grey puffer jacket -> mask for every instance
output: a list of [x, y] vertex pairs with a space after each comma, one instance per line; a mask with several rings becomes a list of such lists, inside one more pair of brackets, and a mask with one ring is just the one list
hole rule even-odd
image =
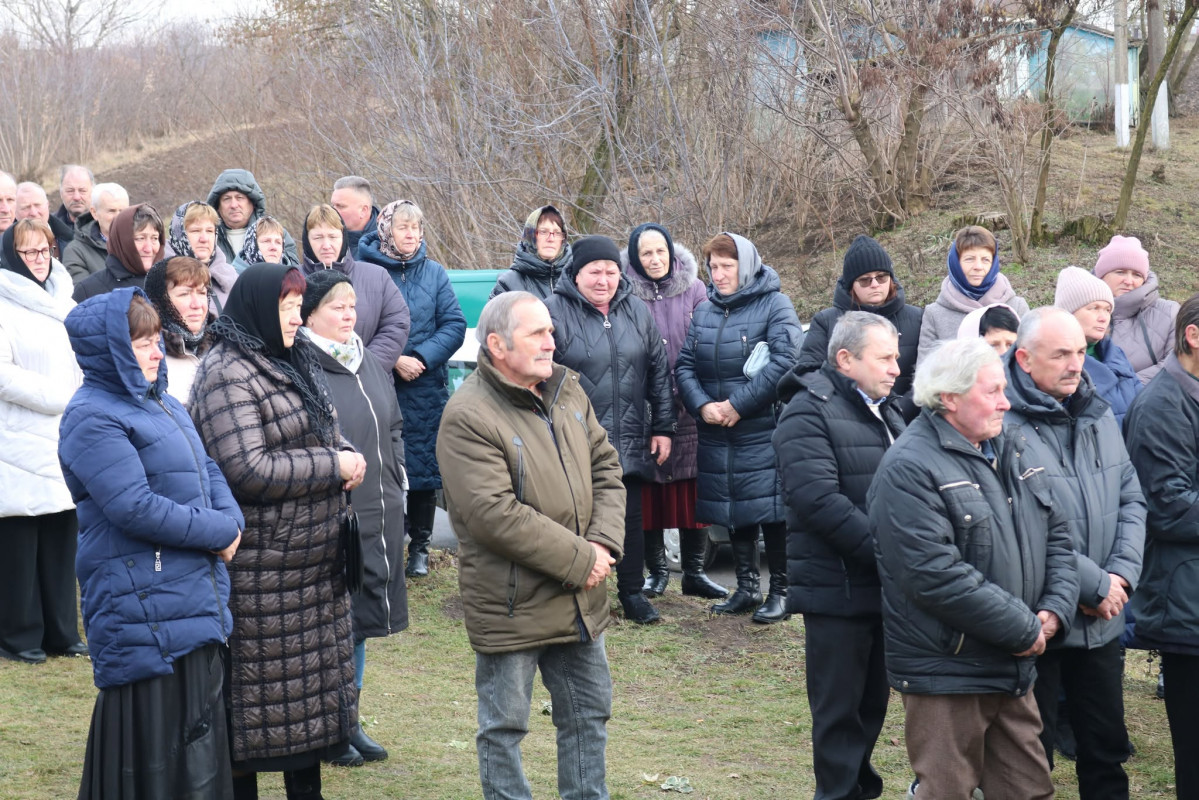
[[[1009, 429], [1019, 431], [1028, 442], [1027, 456], [1045, 467], [1054, 495], [1069, 521], [1080, 584], [1079, 604], [1094, 608], [1106, 597], [1111, 583], [1109, 572], [1122, 576], [1134, 590], [1140, 578], [1144, 545], [1146, 507], [1139, 482], [1108, 401], [1096, 392], [1089, 376], [1084, 371], [1082, 381], [1066, 407], [1037, 387], [1030, 376], [1012, 358], [1007, 365], [1008, 384], [1006, 394], [1012, 406], [1004, 420]], [[1119, 637], [1124, 630], [1124, 615], [1107, 620], [1077, 612], [1067, 638], [1055, 637], [1054, 646], [1094, 649]]]
[[[350, 448], [347, 441], [323, 441], [313, 429], [297, 387], [265, 357], [221, 340], [207, 354], [196, 375], [190, 412], [210, 457], [218, 464], [242, 510], [246, 523], [237, 555], [229, 565], [234, 630], [229, 639], [230, 674], [226, 689], [230, 709], [231, 747], [234, 760], [292, 755], [329, 747], [348, 739], [357, 721], [357, 692], [354, 675], [352, 618], [340, 542], [340, 523], [346, 508], [337, 451]], [[297, 338], [295, 347], [313, 346]]]
[[1003, 693], [1020, 697], [1030, 691], [1036, 676], [1033, 656], [1016, 657], [1034, 644], [1042, 628], [1035, 612], [1049, 610], [1062, 620], [1062, 639], [1067, 635], [1078, 598], [1078, 579], [1068, 521], [1055, 501], [1045, 468], [1027, 455], [1028, 444], [1018, 430], [990, 440], [997, 454], [997, 467], [941, 416], [925, 408], [884, 456], [867, 496], [883, 595], [886, 670], [891, 687], [905, 693], [928, 694]]
[[1111, 339], [1122, 349], [1143, 384], [1147, 384], [1162, 368], [1175, 346], [1175, 319], [1180, 308], [1179, 303], [1159, 297], [1158, 275], [1151, 271], [1146, 280], [1140, 287], [1116, 298], [1112, 319]]
[[99, 224], [88, 211], [76, 221], [76, 234], [73, 240], [63, 248], [62, 263], [67, 269], [76, 285], [95, 273], [104, 270], [108, 253], [106, 240], [101, 235]]
[[1029, 312], [1028, 302], [1022, 297], [1017, 296], [1006, 276], [1000, 273], [991, 289], [978, 301], [962, 293], [952, 282], [948, 276], [943, 280], [940, 292], [936, 300], [924, 308], [920, 331], [917, 365], [942, 341], [956, 338], [962, 319], [971, 311], [996, 303], [1005, 303], [1021, 318]]
[[580, 385], [590, 400], [596, 416], [619, 454], [624, 476], [652, 480], [655, 474], [655, 458], [650, 452], [651, 436], [673, 436], [676, 422], [668, 361], [662, 338], [646, 305], [632, 294], [628, 281], [622, 278], [606, 315], [580, 294], [571, 274], [567, 272], [546, 304], [554, 324], [555, 361], [577, 372]]
[[364, 554], [365, 574], [362, 588], [352, 599], [355, 641], [373, 637], [382, 637], [405, 630], [409, 623], [403, 554], [405, 526], [403, 419], [396, 398], [391, 373], [367, 348], [356, 373], [322, 350], [317, 357], [325, 372], [343, 436], [365, 457], [367, 468], [363, 483], [352, 492], [352, 505], [358, 517]]
[[[207, 198], [208, 204], [219, 211], [219, 203], [221, 195], [229, 191], [237, 191], [246, 195], [254, 205], [255, 209], [248, 222], [247, 229], [252, 228], [256, 220], [266, 214], [265, 203], [265, 195], [252, 173], [244, 169], [226, 169], [218, 176], [213, 185]], [[217, 244], [229, 264], [235, 265], [237, 259], [243, 254], [234, 252], [229, 240], [226, 227], [223, 220], [217, 229]], [[296, 243], [290, 234], [284, 229], [283, 238], [284, 251], [282, 260], [284, 265], [297, 266], [301, 263], [297, 253]]]
[[1130, 604], [1136, 619], [1134, 646], [1194, 656], [1199, 654], [1199, 381], [1184, 369], [1174, 354], [1170, 354], [1153, 380], [1135, 399], [1125, 420], [1125, 433], [1131, 460], [1136, 468], [1148, 503], [1146, 547], [1141, 583]]
[[[779, 380], [793, 367], [802, 339], [802, 329], [791, 301], [782, 292], [778, 273], [762, 263], [753, 244], [734, 234], [741, 263], [754, 278], [742, 281], [737, 291], [725, 296], [709, 285], [707, 301], [696, 308], [687, 339], [677, 361], [675, 373], [681, 400], [696, 419], [699, 439], [697, 519], [732, 528], [783, 521], [785, 514], [772, 439], [778, 413], [776, 389]], [[707, 403], [728, 400], [742, 418], [732, 427], [715, 426], [702, 421], [699, 409]], [[770, 360], [751, 380], [743, 372], [746, 360], [761, 341], [767, 344]]]
[[676, 261], [669, 274], [659, 281], [652, 281], [638, 274], [629, 264], [627, 248], [621, 250], [621, 266], [634, 295], [646, 303], [660, 332], [670, 368], [674, 410], [677, 422], [670, 456], [661, 466], [655, 465], [654, 483], [665, 483], [696, 478], [698, 437], [695, 422], [682, 403], [674, 377], [674, 368], [688, 331], [694, 309], [707, 299], [707, 288], [698, 278], [698, 267], [695, 257], [687, 248], [675, 243], [674, 248]]

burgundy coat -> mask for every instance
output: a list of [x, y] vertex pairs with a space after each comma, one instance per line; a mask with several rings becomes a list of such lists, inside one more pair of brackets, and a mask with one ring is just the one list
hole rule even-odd
[[693, 310], [707, 299], [706, 286], [697, 278], [698, 268], [696, 259], [688, 249], [675, 242], [675, 262], [670, 272], [661, 281], [649, 281], [630, 266], [626, 248], [621, 251], [622, 270], [631, 284], [633, 294], [647, 304], [662, 336], [669, 362], [677, 424], [670, 456], [656, 471], [654, 482], [663, 483], [697, 478], [697, 448], [698, 442], [696, 424], [681, 402], [673, 376], [675, 364], [690, 325]]

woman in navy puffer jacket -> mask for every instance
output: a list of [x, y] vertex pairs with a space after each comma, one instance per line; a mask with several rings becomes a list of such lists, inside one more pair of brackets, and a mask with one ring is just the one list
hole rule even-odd
[[232, 784], [222, 688], [224, 671], [219, 647], [232, 630], [226, 566], [237, 548], [244, 519], [217, 465], [207, 456], [185, 408], [166, 391], [159, 318], [141, 289], [125, 288], [84, 301], [64, 321], [85, 380], [62, 416], [59, 450], [65, 480], [77, 506], [80, 528], [76, 567], [82, 595], [82, 611], [99, 694], [92, 719], [79, 798], [175, 797], [222, 798], [232, 796]]

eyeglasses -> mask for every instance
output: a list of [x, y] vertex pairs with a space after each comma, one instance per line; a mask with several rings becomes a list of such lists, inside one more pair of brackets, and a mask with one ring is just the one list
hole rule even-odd
[[890, 281], [890, 276], [886, 272], [881, 274], [862, 276], [855, 281], [858, 286], [863, 289], [868, 288], [876, 283], [881, 286], [887, 285]]
[[537, 236], [552, 240], [564, 237], [564, 232], [556, 229], [550, 229], [538, 228], [536, 231]]
[[28, 261], [32, 261], [45, 260], [50, 258], [51, 252], [49, 248], [18, 250], [16, 252]]

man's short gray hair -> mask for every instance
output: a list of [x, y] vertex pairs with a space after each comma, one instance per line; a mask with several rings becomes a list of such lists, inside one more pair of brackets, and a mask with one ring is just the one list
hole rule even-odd
[[29, 181], [24, 181], [17, 185], [17, 193], [29, 192], [33, 192], [40, 198], [48, 203], [48, 197], [43, 187], [35, 182]]
[[917, 367], [913, 387], [914, 401], [918, 406], [929, 409], [939, 414], [944, 414], [946, 410], [941, 398], [943, 394], [965, 394], [976, 384], [979, 371], [989, 364], [999, 361], [999, 356], [983, 338], [947, 339], [928, 355]]
[[499, 336], [509, 349], [514, 345], [513, 335], [517, 325], [517, 320], [513, 309], [522, 303], [542, 301], [535, 295], [525, 291], [511, 291], [500, 294], [488, 301], [481, 312], [475, 332], [476, 338], [482, 349], [487, 350], [487, 340], [489, 335], [493, 333]]
[[60, 184], [65, 181], [66, 177], [71, 173], [76, 171], [80, 171], [86, 174], [90, 183], [94, 184], [95, 180], [92, 172], [88, 167], [77, 164], [65, 164], [60, 169]]
[[127, 191], [118, 183], [106, 183], [96, 184], [93, 188], [90, 200], [92, 208], [98, 207], [102, 197], [106, 194], [119, 199], [123, 198], [128, 204], [129, 198]]
[[1022, 317], [1017, 332], [1017, 336], [1012, 349], [1030, 349], [1038, 340], [1043, 322], [1048, 318], [1059, 315], [1063, 315], [1074, 319], [1073, 315], [1061, 308], [1053, 306], [1044, 306], [1032, 310]]
[[337, 179], [333, 186], [333, 190], [350, 189], [358, 191], [365, 194], [373, 199], [371, 184], [366, 178], [355, 175], [350, 175]]
[[827, 360], [835, 365], [837, 352], [847, 349], [856, 359], [861, 357], [867, 340], [868, 330], [873, 327], [881, 327], [892, 336], [898, 337], [898, 331], [890, 320], [873, 313], [862, 311], [849, 311], [842, 315], [831, 333], [827, 350]]
[[11, 174], [7, 172], [0, 170], [0, 183], [11, 183], [15, 187], [17, 184], [15, 177]]

